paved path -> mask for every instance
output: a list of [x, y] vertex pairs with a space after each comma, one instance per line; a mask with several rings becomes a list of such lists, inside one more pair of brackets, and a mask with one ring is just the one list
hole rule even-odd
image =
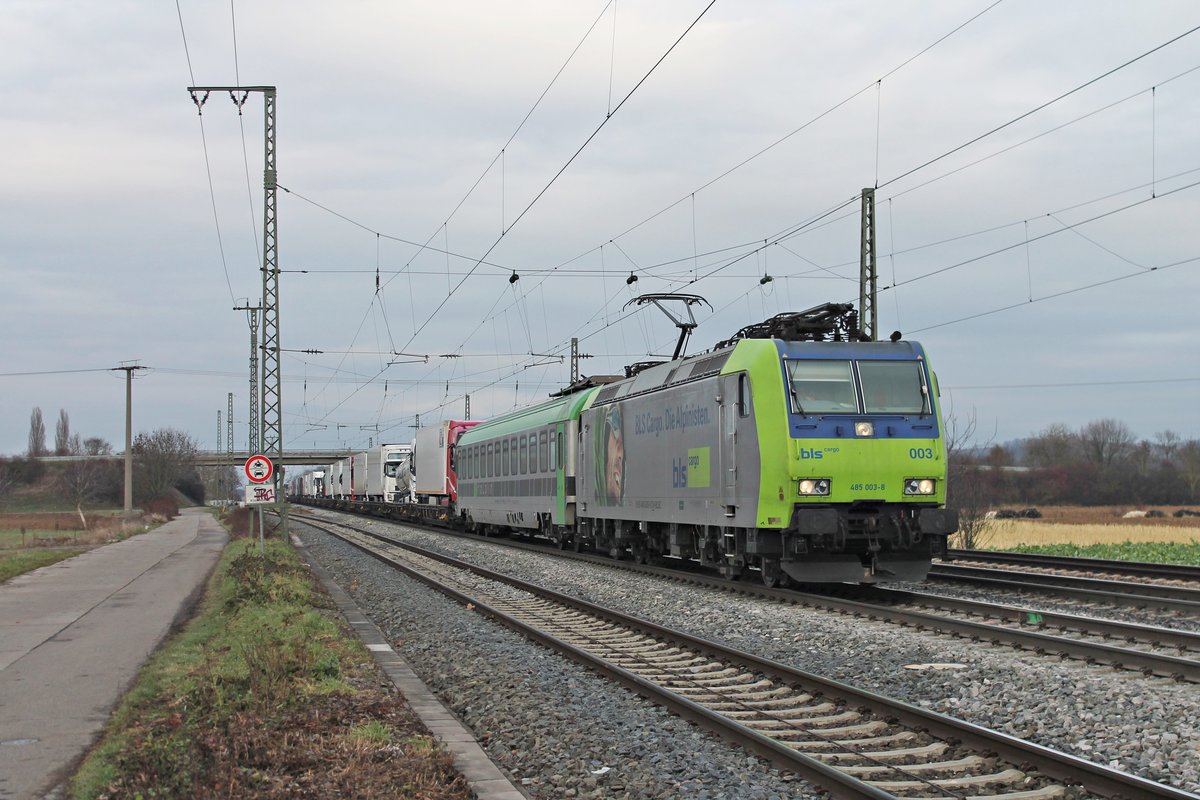
[[228, 537], [207, 511], [192, 509], [154, 531], [93, 550], [0, 584], [0, 799], [15, 800], [44, 797], [69, 776], [101, 730], [114, 707], [141, 667], [177, 621], [187, 618]]

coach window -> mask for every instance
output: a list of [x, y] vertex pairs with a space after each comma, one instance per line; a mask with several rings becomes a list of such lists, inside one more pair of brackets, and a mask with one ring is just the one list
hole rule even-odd
[[521, 436], [519, 439], [519, 466], [520, 474], [527, 474], [528, 468], [528, 457], [527, 440], [525, 436]]
[[530, 474], [537, 474], [543, 466], [541, 458], [539, 459], [537, 448], [537, 434], [532, 432], [529, 436], [529, 468]]
[[502, 443], [502, 449], [501, 462], [504, 475], [508, 475], [510, 470], [509, 455], [510, 445], [509, 440], [504, 440]]
[[751, 402], [749, 378], [747, 374], [743, 373], [739, 375], [738, 388], [738, 408], [739, 416], [746, 417], [750, 415]]
[[495, 472], [494, 461], [493, 446], [491, 442], [486, 445], [486, 476], [490, 478], [494, 476]]
[[479, 452], [480, 446], [472, 446], [471, 451], [470, 469], [472, 479], [476, 479], [479, 478], [479, 467], [480, 461]]
[[548, 436], [546, 431], [539, 432], [539, 461], [542, 465], [543, 471], [548, 471], [550, 464], [548, 453]]
[[516, 475], [518, 467], [518, 458], [519, 454], [517, 440], [515, 436], [509, 440], [509, 469], [511, 474]]
[[553, 432], [549, 435], [549, 466], [552, 472], [557, 468], [557, 457], [556, 438]]

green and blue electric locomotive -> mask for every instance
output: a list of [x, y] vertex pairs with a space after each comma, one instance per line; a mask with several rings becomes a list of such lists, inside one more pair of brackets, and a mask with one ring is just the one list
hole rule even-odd
[[623, 380], [586, 388], [537, 407], [483, 423], [463, 436], [459, 446], [460, 483], [459, 513], [468, 525], [532, 529], [559, 542], [649, 561], [670, 557], [695, 559], [733, 578], [757, 571], [765, 583], [921, 580], [957, 525], [955, 514], [945, 508], [946, 450], [935, 376], [919, 343], [859, 341], [851, 306], [827, 305], [748, 327], [707, 353], [646, 367]]

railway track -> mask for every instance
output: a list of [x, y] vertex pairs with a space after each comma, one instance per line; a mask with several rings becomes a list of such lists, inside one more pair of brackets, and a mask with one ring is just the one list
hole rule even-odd
[[991, 798], [1166, 797], [1196, 800], [1196, 796], [941, 715], [672, 630], [447, 557], [338, 522], [304, 520], [496, 620], [596, 670], [681, 715], [841, 797], [987, 797]]
[[[752, 581], [736, 582], [673, 565], [669, 567], [615, 560], [603, 555], [558, 550], [543, 544], [509, 538], [492, 538], [493, 544], [633, 571], [666, 579], [849, 615], [994, 645], [1014, 647], [1028, 652], [1136, 671], [1144, 675], [1200, 683], [1200, 634], [1168, 628], [1050, 611], [1032, 606], [1000, 604], [923, 592], [875, 587], [838, 587], [826, 590], [774, 589]], [[1184, 606], [1186, 612], [1200, 619], [1200, 607]]]
[[1003, 565], [1015, 565], [1047, 570], [1082, 572], [1089, 575], [1102, 574], [1160, 580], [1188, 581], [1200, 585], [1200, 567], [1191, 565], [1163, 564], [1077, 557], [1055, 556], [1009, 552], [952, 549], [947, 552], [946, 562], [976, 562]]
[[1013, 591], [1048, 593], [1084, 602], [1099, 603], [1141, 609], [1157, 609], [1200, 616], [1200, 589], [1187, 586], [1157, 584], [1064, 575], [1047, 572], [1036, 572], [973, 566], [944, 562], [934, 564], [929, 573], [930, 580], [986, 586]]

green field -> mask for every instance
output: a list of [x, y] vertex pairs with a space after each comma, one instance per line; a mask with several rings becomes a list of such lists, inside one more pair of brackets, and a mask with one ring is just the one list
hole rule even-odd
[[1012, 551], [1035, 554], [1104, 559], [1169, 564], [1192, 565], [1200, 566], [1200, 541], [1192, 541], [1188, 543], [1170, 542], [1127, 542], [1122, 543], [1081, 545], [1071, 544], [1025, 545], [1008, 548]]
[[59, 541], [74, 542], [79, 538], [80, 531], [72, 531], [36, 530], [28, 529], [23, 533], [18, 529], [0, 529], [0, 550], [18, 549], [25, 547], [36, 546], [40, 543]]

